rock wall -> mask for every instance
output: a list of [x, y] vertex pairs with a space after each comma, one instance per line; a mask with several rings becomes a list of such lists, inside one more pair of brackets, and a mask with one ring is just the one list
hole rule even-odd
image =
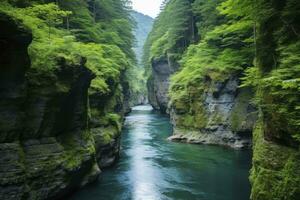
[[90, 83], [95, 76], [86, 66], [86, 61], [83, 57], [78, 64], [69, 64], [62, 58], [54, 58], [57, 66], [54, 71], [49, 71], [31, 67], [31, 59], [27, 50], [33, 38], [31, 31], [25, 28], [21, 22], [1, 13], [0, 20], [1, 31], [0, 36], [0, 146], [0, 199], [10, 200], [27, 199], [33, 200], [44, 199], [60, 199], [69, 193], [95, 180], [100, 173], [100, 169], [111, 165], [118, 158], [119, 150], [120, 133], [122, 116], [124, 112], [123, 104], [123, 97], [121, 85], [116, 81], [109, 95], [98, 94], [90, 90]]
[[[272, 8], [272, 15], [267, 15], [258, 21], [257, 42], [256, 40], [258, 52], [256, 59], [258, 76], [249, 76], [246, 80], [251, 83], [257, 90], [256, 97], [259, 103], [259, 118], [256, 124], [253, 134], [253, 154], [251, 174], [250, 178], [252, 186], [251, 199], [256, 200], [282, 199], [291, 200], [296, 200], [300, 198], [300, 112], [299, 108], [300, 96], [300, 70], [299, 66], [300, 60], [299, 54], [300, 50], [299, 23], [300, 15], [299, 11], [300, 7], [299, 1], [289, 0], [291, 1], [275, 1], [270, 4], [261, 4], [260, 10]], [[289, 25], [287, 26], [287, 19]]]
[[252, 144], [252, 130], [257, 117], [257, 112], [250, 100], [253, 98], [254, 94], [251, 89], [243, 88], [239, 88], [240, 82], [240, 76], [236, 74], [229, 76], [224, 74], [221, 79], [217, 79], [208, 75], [204, 79], [199, 81], [195, 87], [190, 87], [188, 96], [181, 97], [180, 94], [173, 94], [175, 101], [171, 101], [169, 97], [170, 78], [175, 71], [179, 68], [177, 63], [163, 58], [152, 60], [152, 75], [148, 81], [148, 96], [150, 104], [156, 109], [164, 113], [169, 112], [173, 128], [173, 135], [168, 140], [183, 142], [202, 144], [214, 144], [228, 146], [234, 148], [250, 148]]
[[169, 138], [170, 140], [184, 142], [202, 144], [215, 144], [229, 146], [235, 148], [247, 148], [251, 146], [251, 139], [252, 129], [256, 119], [256, 111], [249, 101], [253, 95], [252, 91], [249, 89], [242, 89], [238, 88], [239, 82], [239, 76], [231, 76], [230, 78], [220, 81], [214, 80], [207, 76], [203, 83], [198, 83], [198, 85], [204, 84], [205, 89], [201, 91], [197, 87], [189, 89], [190, 94], [186, 97], [178, 99], [170, 104], [170, 112], [171, 120], [174, 126], [174, 135]]
[[128, 104], [123, 98], [123, 94], [120, 88], [120, 85], [116, 83], [115, 84], [111, 83], [112, 85], [111, 89], [112, 93], [106, 95], [102, 95], [97, 92], [90, 89], [89, 94], [90, 112], [90, 116], [89, 127], [95, 141], [96, 159], [98, 164], [101, 168], [105, 168], [110, 166], [116, 162], [119, 157], [120, 146], [121, 128], [122, 119], [124, 114], [130, 111]]
[[165, 58], [159, 58], [161, 59], [157, 59], [153, 60], [151, 65], [152, 67], [152, 75], [149, 79], [147, 84], [148, 90], [148, 96], [149, 102], [153, 107], [155, 109], [159, 110], [163, 113], [166, 113], [168, 106], [169, 99], [168, 98], [168, 93], [170, 82], [170, 76], [175, 72], [177, 68], [177, 64]]
[[[251, 143], [250, 138], [253, 131], [253, 160], [251, 172], [251, 178], [252, 190], [250, 199], [255, 200], [295, 200], [300, 198], [300, 150], [299, 145], [300, 141], [299, 86], [299, 60], [300, 45], [299, 36], [300, 28], [299, 23], [300, 17], [299, 13], [300, 5], [298, 0], [279, 0], [243, 1], [243, 5], [236, 1], [207, 1], [191, 3], [193, 13], [187, 15], [188, 11], [183, 8], [180, 10], [172, 9], [183, 1], [168, 1], [157, 20], [151, 35], [149, 45], [145, 52], [149, 54], [148, 59], [161, 56], [166, 52], [170, 54], [179, 52], [180, 43], [174, 39], [170, 33], [176, 30], [187, 30], [190, 26], [201, 41], [191, 40], [194, 46], [185, 41], [181, 47], [188, 47], [184, 54], [177, 55], [180, 60], [181, 68], [172, 78], [169, 95], [170, 99], [170, 113], [174, 128], [174, 135], [169, 139], [184, 142], [211, 144], [219, 144], [239, 148], [249, 147]], [[153, 77], [149, 82], [150, 100], [154, 106], [159, 108], [159, 101], [155, 85], [161, 85], [155, 79], [156, 71], [152, 69]], [[179, 23], [190, 16], [196, 21], [195, 26]], [[236, 87], [240, 85], [239, 76], [233, 75], [239, 71], [243, 80], [242, 86], [251, 87], [254, 92], [248, 89]], [[176, 33], [179, 39], [188, 40], [188, 33], [180, 34]], [[171, 15], [174, 19], [180, 15], [180, 20], [172, 20], [178, 23], [168, 23]], [[255, 106], [257, 110], [251, 105], [251, 100], [255, 100]], [[255, 23], [253, 35], [253, 23], [249, 23], [252, 19]], [[258, 17], [256, 13], [265, 13]], [[257, 9], [248, 9], [253, 6]]]
[[256, 124], [253, 134], [253, 158], [250, 179], [252, 186], [251, 199], [256, 200], [281, 199], [295, 200], [299, 198], [300, 194], [300, 154], [299, 147], [289, 144], [282, 143], [280, 140], [272, 139], [266, 135], [267, 129], [261, 117]]

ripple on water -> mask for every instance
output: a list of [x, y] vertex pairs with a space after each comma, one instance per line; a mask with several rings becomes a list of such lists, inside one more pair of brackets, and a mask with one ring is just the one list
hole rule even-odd
[[103, 172], [98, 182], [81, 190], [70, 198], [70, 200], [98, 200], [102, 199], [113, 200], [207, 200], [245, 200], [249, 199], [250, 191], [250, 185], [248, 179], [248, 172], [250, 168], [251, 159], [251, 153], [247, 151], [236, 151], [222, 147], [173, 143], [165, 139], [171, 134], [172, 128], [167, 117], [159, 114], [153, 110], [151, 106], [137, 106], [132, 109], [132, 113], [126, 117], [125, 125], [122, 137], [122, 145], [121, 159], [114, 167]]

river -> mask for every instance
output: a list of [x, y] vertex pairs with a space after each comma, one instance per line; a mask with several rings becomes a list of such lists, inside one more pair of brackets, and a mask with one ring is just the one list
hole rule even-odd
[[161, 200], [248, 200], [250, 195], [250, 185], [248, 179], [251, 162], [251, 151], [238, 151], [227, 148], [215, 146], [183, 144], [170, 142], [165, 139], [171, 135], [172, 127], [167, 117], [152, 110], [150, 106], [136, 106], [133, 110], [126, 118], [125, 125], [122, 135], [121, 154], [121, 158], [117, 164], [113, 167], [104, 171], [97, 182], [84, 188], [71, 196], [70, 200]]

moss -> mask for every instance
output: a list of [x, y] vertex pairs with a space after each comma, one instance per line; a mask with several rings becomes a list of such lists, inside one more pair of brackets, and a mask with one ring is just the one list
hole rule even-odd
[[[225, 81], [229, 76], [217, 70], [211, 70], [203, 71], [199, 74], [186, 74], [185, 75], [184, 68], [182, 71], [172, 77], [172, 80], [170, 90], [170, 107], [174, 109], [176, 115], [178, 115], [176, 121], [176, 125], [189, 128], [199, 129], [204, 128], [208, 125], [217, 125], [222, 123], [225, 119], [220, 113], [216, 111], [209, 117], [205, 106], [204, 98], [206, 93], [213, 93], [215, 89], [213, 86], [217, 82], [221, 82]], [[192, 78], [189, 80], [185, 78]], [[210, 120], [207, 119], [210, 118]]]
[[259, 120], [254, 131], [254, 144], [253, 161], [253, 165], [250, 178], [252, 184], [252, 188], [251, 199], [256, 200], [268, 200], [272, 199], [277, 200], [295, 200], [299, 198], [300, 192], [300, 165], [299, 161], [300, 157], [300, 150], [281, 145], [264, 139], [263, 124], [262, 120]]
[[94, 142], [89, 141], [85, 146], [81, 146], [80, 148], [79, 144], [73, 143], [73, 145], [70, 145], [70, 142], [69, 144], [64, 147], [66, 147], [66, 151], [64, 153], [64, 168], [68, 170], [72, 170], [77, 168], [81, 166], [83, 162], [87, 161], [84, 159], [88, 156], [94, 157], [92, 156], [95, 155], [96, 150], [95, 149]]
[[92, 129], [96, 144], [96, 146], [104, 146], [110, 144], [115, 138], [119, 136], [120, 132], [117, 127], [113, 126], [109, 126], [107, 127], [103, 127]]
[[206, 112], [204, 107], [203, 106], [201, 101], [199, 102], [192, 103], [189, 105], [190, 109], [187, 113], [182, 114], [178, 114], [176, 120], [176, 125], [180, 127], [194, 128], [197, 129], [203, 128], [208, 124]]
[[[55, 70], [60, 67], [62, 60], [65, 64], [65, 66], [80, 66], [84, 59], [86, 61], [85, 65], [93, 72], [96, 77], [91, 83], [91, 87], [104, 94], [110, 92], [109, 83], [106, 81], [110, 79], [118, 81], [121, 71], [130, 65], [129, 61], [126, 56], [121, 50], [121, 49], [114, 45], [90, 43], [84, 43], [76, 41], [75, 37], [68, 31], [63, 29], [59, 29], [55, 27], [51, 27], [51, 36], [49, 39], [49, 28], [46, 21], [38, 17], [32, 10], [36, 7], [30, 7], [23, 9], [15, 8], [4, 2], [0, 4], [0, 13], [5, 13], [15, 20], [20, 22], [19, 24], [25, 27], [33, 33], [33, 40], [28, 50], [31, 60], [31, 69], [37, 69], [36, 73], [45, 74], [50, 78], [55, 79]], [[64, 91], [68, 89], [63, 85], [58, 85], [58, 87]], [[54, 6], [54, 9], [60, 9]], [[41, 4], [37, 6], [43, 7]]]
[[85, 162], [87, 157], [92, 157], [94, 156], [96, 152], [95, 147], [95, 143], [94, 138], [91, 131], [87, 130], [81, 130], [80, 134], [76, 133], [66, 133], [59, 138], [61, 144], [64, 148], [63, 154], [61, 160], [58, 160], [58, 162], [62, 162], [64, 168], [68, 170], [73, 170], [81, 166], [82, 163]]
[[[170, 100], [170, 105], [178, 112], [188, 112], [189, 110], [189, 99], [188, 95], [187, 95], [182, 91], [180, 91], [176, 90], [176, 92], [174, 91], [171, 93], [170, 94], [171, 102]], [[177, 93], [177, 95], [174, 94]]]
[[107, 102], [105, 108], [106, 106], [106, 112], [114, 112], [116, 107], [122, 102], [123, 102], [123, 98], [122, 89], [120, 85], [119, 84], [115, 87], [117, 88], [114, 88], [114, 92], [112, 96], [111, 96]]
[[213, 111], [215, 112], [211, 115], [210, 116], [211, 121], [210, 119], [209, 123], [210, 127], [212, 125], [219, 125], [223, 123], [224, 123], [225, 120], [223, 115], [219, 112], [218, 111]]
[[122, 126], [121, 119], [120, 115], [114, 113], [110, 113], [109, 112], [108, 117], [110, 124], [111, 124], [115, 127], [117, 128], [118, 132], [122, 132], [121, 131]]
[[247, 109], [248, 109], [249, 103], [251, 101], [252, 95], [252, 91], [249, 89], [241, 89], [235, 101], [236, 101], [234, 106], [231, 112], [230, 121], [231, 127], [233, 131], [237, 132], [240, 130], [242, 130], [242, 128], [247, 122], [247, 118], [253, 113], [249, 113]]
[[[24, 198], [35, 199], [60, 196], [86, 183], [85, 175], [89, 176], [89, 171], [93, 164], [97, 173], [95, 137], [90, 130], [94, 124], [88, 123], [87, 114], [102, 122], [101, 146], [111, 143], [115, 154], [118, 150], [118, 143], [112, 143], [120, 134], [122, 118], [121, 113], [122, 95], [121, 81], [122, 75], [127, 68], [132, 65], [132, 59], [112, 40], [116, 39], [127, 52], [131, 51], [130, 33], [121, 28], [124, 20], [110, 20], [114, 16], [105, 17], [105, 21], [101, 22], [101, 27], [94, 23], [95, 17], [91, 17], [93, 27], [83, 27], [101, 31], [100, 37], [107, 36], [108, 40], [103, 40], [106, 44], [85, 43], [74, 36], [82, 30], [77, 29], [71, 32], [63, 28], [63, 24], [50, 24], [46, 16], [58, 13], [58, 7], [54, 3], [46, 4], [41, 1], [28, 1], [28, 7], [17, 8], [12, 6], [5, 1], [0, 1], [0, 15], [8, 17], [14, 25], [24, 33], [28, 31], [28, 39], [20, 32], [12, 34], [8, 31], [4, 31], [5, 40], [6, 34], [17, 42], [9, 42], [13, 51], [19, 52], [20, 48], [13, 43], [22, 43], [25, 38], [28, 45], [24, 46], [24, 52], [28, 53], [28, 65], [19, 61], [14, 62], [17, 68], [16, 73], [22, 75], [16, 82], [24, 83], [24, 87], [16, 87], [17, 91], [13, 89], [12, 92], [17, 94], [17, 100], [22, 106], [16, 105], [21, 113], [22, 118], [20, 122], [25, 131], [20, 137], [10, 134], [13, 141], [21, 141], [20, 147], [14, 155], [12, 168], [15, 164], [17, 174], [13, 178], [13, 182], [4, 185], [11, 193], [3, 195], [12, 197], [24, 194], [13, 193], [20, 188], [25, 193]], [[92, 100], [100, 107], [88, 109], [90, 104], [87, 89], [92, 78], [90, 89], [96, 97]], [[80, 0], [78, 1], [60, 1], [59, 6], [79, 2], [87, 2]], [[120, 30], [107, 30], [109, 25]], [[46, 11], [42, 9], [47, 9], [47, 13], [43, 16], [36, 16]], [[112, 12], [121, 9], [111, 7]], [[110, 156], [109, 152], [104, 152], [104, 156]], [[104, 26], [108, 20], [113, 22]], [[10, 59], [16, 58], [15, 52]], [[63, 21], [56, 17], [55, 21]], [[119, 1], [114, 4], [124, 4]], [[88, 7], [81, 8], [88, 11]], [[127, 41], [118, 40], [119, 37]], [[8, 77], [11, 81], [15, 77]], [[78, 15], [70, 18], [79, 18]], [[23, 37], [14, 37], [18, 34]], [[110, 33], [113, 38], [108, 38]], [[50, 141], [47, 137], [53, 137]], [[88, 37], [90, 42], [93, 38]], [[25, 142], [28, 138], [31, 141]], [[97, 20], [101, 17], [97, 15]], [[15, 126], [14, 131], [18, 131]], [[75, 101], [68, 102], [70, 99]], [[104, 100], [102, 105], [102, 96]]]
[[193, 105], [193, 102], [203, 102], [203, 96], [201, 96], [207, 92], [213, 93], [215, 88], [211, 86], [218, 82], [223, 82], [228, 79], [229, 73], [221, 70], [209, 68], [201, 69], [202, 68], [197, 69], [191, 68], [183, 68], [182, 70], [171, 77], [171, 83], [169, 91], [170, 101], [172, 106], [176, 109], [182, 110], [188, 106], [185, 105], [189, 105], [191, 110], [197, 110], [192, 108], [199, 105]]

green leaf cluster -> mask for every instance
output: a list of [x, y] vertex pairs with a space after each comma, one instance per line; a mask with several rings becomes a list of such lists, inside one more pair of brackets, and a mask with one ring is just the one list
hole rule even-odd
[[155, 20], [154, 23], [153, 28], [148, 37], [144, 47], [144, 51], [143, 64], [149, 69], [149, 65], [152, 59], [156, 59], [162, 57], [172, 56], [178, 59], [178, 58], [193, 40], [195, 34], [193, 30], [194, 23], [193, 18], [191, 2], [188, 0], [172, 0], [164, 2], [164, 8], [160, 14]]
[[[17, 20], [21, 20], [33, 33], [34, 40], [29, 48], [29, 52], [32, 64], [31, 68], [36, 68], [40, 73], [44, 72], [49, 74], [50, 77], [59, 65], [57, 64], [63, 59], [69, 66], [73, 65], [80, 64], [82, 58], [86, 58], [86, 66], [94, 73], [96, 77], [92, 82], [92, 87], [97, 88], [104, 93], [109, 92], [109, 87], [106, 81], [110, 78], [119, 82], [118, 80], [120, 76], [121, 71], [125, 70], [125, 68], [130, 66], [130, 61], [117, 45], [90, 43], [85, 43], [78, 41], [67, 30], [59, 29], [54, 26], [59, 23], [54, 23], [48, 24], [48, 20], [47, 16], [51, 15], [55, 20], [57, 22], [61, 22], [60, 17], [64, 17], [69, 12], [61, 11], [56, 4], [50, 4], [36, 5], [32, 7], [28, 7], [24, 9], [11, 7], [7, 4], [2, 6], [3, 10], [1, 11], [13, 16]], [[52, 27], [51, 32], [52, 36], [48, 39], [48, 26]], [[46, 13], [53, 13], [51, 14], [44, 14]]]
[[[300, 92], [300, 83], [299, 79], [300, 75], [300, 59], [299, 55], [300, 49], [300, 37], [299, 33], [300, 29], [298, 22], [300, 18], [299, 10], [300, 6], [298, 2], [294, 0], [288, 0], [284, 2], [280, 2], [276, 1], [272, 2], [261, 0], [257, 1], [260, 6], [255, 9], [250, 15], [257, 24], [257, 39], [256, 37], [257, 49], [256, 66], [247, 70], [244, 80], [244, 85], [249, 85], [256, 88], [257, 93], [256, 97], [257, 105], [259, 106], [264, 117], [264, 121], [266, 125], [265, 132], [272, 137], [282, 140], [288, 143], [300, 142], [300, 116], [299, 112]], [[264, 10], [267, 13], [264, 15], [254, 15], [260, 10]]]
[[190, 88], [196, 88], [200, 94], [202, 92], [206, 89], [205, 84], [206, 80], [221, 81], [228, 79], [231, 74], [236, 74], [242, 71], [246, 68], [252, 66], [252, 61], [254, 57], [253, 32], [253, 22], [243, 15], [239, 14], [228, 13], [227, 11], [229, 7], [224, 5], [225, 1], [195, 1], [192, 5], [197, 20], [197, 26], [199, 29], [199, 34], [200, 40], [198, 44], [189, 46], [180, 61], [181, 68], [171, 79], [171, 83], [169, 95], [170, 96], [171, 102], [176, 99], [176, 101], [180, 100], [177, 94], [181, 93], [183, 97], [188, 95], [192, 99], [193, 97], [189, 95]]

